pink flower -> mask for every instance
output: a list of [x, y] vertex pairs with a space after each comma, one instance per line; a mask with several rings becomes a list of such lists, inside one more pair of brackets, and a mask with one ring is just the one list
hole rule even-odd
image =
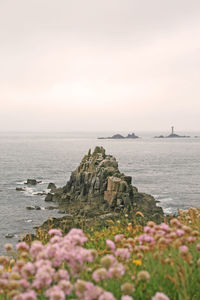
[[123, 296], [122, 295], [121, 300], [132, 300], [134, 299], [130, 296], [126, 295], [127, 296]]
[[28, 244], [24, 242], [21, 242], [16, 245], [16, 249], [19, 251], [28, 251], [29, 249], [29, 248]]
[[180, 254], [185, 255], [187, 254], [189, 250], [187, 246], [183, 245], [179, 247], [179, 250]]
[[176, 232], [177, 236], [179, 237], [184, 235], [185, 231], [181, 229], [177, 229]]
[[200, 250], [200, 244], [199, 242], [196, 246], [197, 250]]
[[102, 292], [104, 293], [100, 295], [99, 300], [116, 300], [116, 299], [113, 295], [112, 293], [105, 291], [106, 292]]
[[119, 235], [115, 235], [114, 240], [115, 238], [115, 242], [119, 242], [123, 240], [124, 238], [124, 234], [117, 234]]
[[111, 250], [115, 250], [116, 247], [114, 242], [110, 240], [106, 240], [106, 244]]
[[113, 266], [109, 268], [109, 277], [119, 279], [123, 276], [125, 272], [125, 268], [124, 268], [123, 264], [118, 263]]
[[62, 236], [62, 231], [59, 229], [53, 229], [49, 230], [48, 234], [52, 236], [53, 235]]
[[70, 281], [66, 280], [63, 280], [59, 281], [58, 285], [65, 294], [66, 295], [70, 295], [71, 291], [72, 293], [73, 287], [73, 286]]
[[102, 293], [102, 289], [100, 287], [96, 286], [91, 282], [87, 282], [82, 280], [77, 280], [77, 282], [75, 284], [75, 291], [77, 296], [82, 300], [88, 300], [97, 299]]
[[115, 255], [120, 257], [124, 259], [128, 259], [130, 257], [130, 253], [128, 249], [126, 248], [117, 248], [115, 252]]
[[68, 281], [69, 279], [69, 275], [67, 270], [61, 269], [55, 274], [55, 279], [58, 281], [62, 279], [65, 280], [67, 280]]
[[152, 300], [170, 300], [165, 294], [161, 292], [157, 292], [152, 298]]
[[59, 286], [56, 285], [54, 286], [53, 287], [48, 289], [45, 294], [48, 298], [49, 297], [50, 300], [65, 300], [65, 295], [63, 291]]
[[35, 258], [44, 248], [44, 247], [40, 241], [34, 241], [31, 246], [30, 250], [30, 254], [33, 255], [31, 256]]
[[109, 275], [107, 270], [104, 268], [100, 268], [96, 270], [95, 270], [92, 275], [93, 280], [97, 282], [108, 279]]
[[144, 232], [146, 233], [150, 233], [151, 229], [151, 227], [149, 226], [144, 226]]
[[196, 241], [196, 237], [189, 236], [187, 239], [189, 243], [192, 243]]
[[30, 262], [29, 262], [23, 266], [21, 270], [22, 277], [23, 276], [26, 280], [26, 278], [35, 274], [35, 266]]
[[25, 289], [28, 289], [30, 287], [30, 283], [26, 280], [25, 279], [21, 279], [19, 282], [20, 286], [21, 286]]
[[160, 229], [165, 231], [168, 232], [169, 232], [170, 229], [168, 224], [164, 223], [161, 223], [159, 226]]
[[36, 300], [37, 298], [36, 292], [32, 290], [30, 290], [24, 293], [21, 293], [18, 297], [18, 295], [13, 298], [15, 300], [15, 299], [18, 300], [18, 299], [21, 300]]

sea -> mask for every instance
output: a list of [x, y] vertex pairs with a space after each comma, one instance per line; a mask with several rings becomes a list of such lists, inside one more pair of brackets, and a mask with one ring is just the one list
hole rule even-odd
[[[153, 136], [162, 134], [166, 135], [169, 133], [153, 132], [136, 132], [140, 139], [108, 140], [101, 140], [96, 138], [102, 136], [112, 136], [114, 132], [66, 132], [56, 133], [0, 132], [0, 253], [4, 253], [3, 244], [10, 242], [14, 244], [28, 232], [34, 233], [34, 228], [41, 224], [50, 217], [63, 217], [57, 210], [46, 210], [45, 207], [49, 205], [55, 205], [44, 201], [45, 195], [38, 195], [38, 192], [47, 192], [48, 183], [53, 182], [58, 186], [66, 185], [71, 173], [79, 164], [82, 158], [91, 147], [92, 151], [97, 145], [102, 146], [106, 149], [106, 153], [115, 156], [119, 164], [120, 171], [132, 177], [132, 183], [142, 192], [151, 194], [160, 202], [156, 205], [161, 206], [166, 214], [177, 213], [179, 208], [184, 209], [191, 207], [200, 207], [200, 132], [186, 132], [178, 134], [190, 135], [190, 138], [157, 139]], [[27, 186], [23, 184], [29, 178], [34, 178], [41, 182], [35, 186]], [[27, 206], [40, 206], [42, 210], [26, 210]], [[25, 187], [25, 191], [17, 191], [15, 187]], [[6, 239], [7, 235], [14, 236]]]

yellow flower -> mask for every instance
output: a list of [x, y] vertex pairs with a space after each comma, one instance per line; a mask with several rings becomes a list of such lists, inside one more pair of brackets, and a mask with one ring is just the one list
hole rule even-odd
[[139, 259], [135, 259], [134, 261], [133, 259], [133, 265], [134, 263], [137, 267], [138, 266], [142, 265], [142, 261]]

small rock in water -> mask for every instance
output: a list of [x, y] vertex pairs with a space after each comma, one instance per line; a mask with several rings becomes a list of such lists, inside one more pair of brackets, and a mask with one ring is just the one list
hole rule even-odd
[[6, 234], [5, 237], [8, 238], [13, 238], [14, 236], [14, 234]]
[[26, 209], [29, 210], [34, 210], [36, 208], [33, 206], [27, 206]]
[[43, 181], [38, 181], [35, 179], [27, 179], [27, 183], [26, 181], [25, 184], [34, 185], [35, 185], [42, 182]]
[[41, 210], [41, 207], [39, 206], [35, 206], [35, 210]]
[[45, 201], [50, 202], [53, 200], [53, 194], [49, 193], [48, 193], [45, 199]]
[[25, 191], [25, 188], [23, 187], [16, 187], [16, 191]]
[[56, 185], [55, 184], [51, 182], [50, 184], [49, 182], [47, 189], [51, 189], [49, 190], [54, 191], [56, 189]]
[[41, 210], [41, 207], [39, 206], [27, 206], [26, 209], [29, 210]]
[[47, 210], [51, 210], [58, 209], [58, 207], [54, 206], [48, 206], [44, 208]]

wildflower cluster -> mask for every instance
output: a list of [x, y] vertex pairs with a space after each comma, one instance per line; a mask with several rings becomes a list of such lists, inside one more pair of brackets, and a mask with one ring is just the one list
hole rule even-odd
[[[109, 234], [104, 231], [92, 236], [88, 239], [81, 229], [71, 229], [67, 235], [63, 236], [61, 231], [57, 229], [49, 230], [50, 241], [45, 245], [40, 241], [35, 241], [29, 245], [23, 241], [16, 245], [17, 252], [12, 255], [12, 245], [6, 243], [7, 256], [0, 256], [0, 294], [7, 299], [22, 300], [48, 299], [53, 300], [75, 299], [90, 300], [126, 300], [141, 299], [164, 300], [175, 299], [179, 296], [185, 299], [193, 298], [198, 299], [198, 291], [193, 287], [200, 277], [200, 248], [199, 225], [196, 221], [199, 217], [199, 210], [186, 213], [182, 211], [177, 218], [171, 219], [169, 223], [162, 223], [158, 225], [150, 220], [140, 234], [136, 234], [133, 224], [129, 223], [127, 227], [122, 227], [119, 222], [110, 227]], [[186, 285], [192, 280], [193, 289]], [[101, 241], [103, 245], [99, 242], [98, 236], [104, 237]], [[195, 274], [197, 279], [191, 278], [191, 274]], [[89, 249], [88, 245], [95, 246]], [[191, 213], [192, 217], [188, 218]]]

